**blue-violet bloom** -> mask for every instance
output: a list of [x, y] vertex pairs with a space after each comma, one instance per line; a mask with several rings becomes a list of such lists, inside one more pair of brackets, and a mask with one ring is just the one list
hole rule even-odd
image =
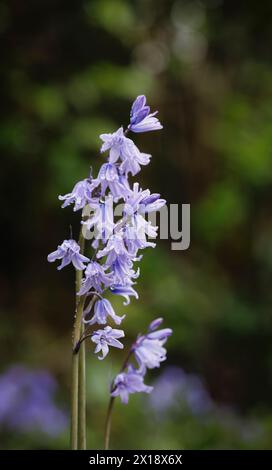
[[57, 250], [49, 254], [47, 258], [49, 262], [53, 262], [57, 260], [57, 259], [62, 260], [61, 265], [56, 269], [60, 270], [67, 265], [71, 263], [74, 265], [75, 269], [84, 271], [85, 267], [84, 263], [89, 262], [89, 258], [81, 254], [80, 253], [80, 247], [76, 241], [72, 239], [68, 240], [64, 240], [62, 244], [58, 246]]
[[123, 344], [117, 340], [125, 336], [123, 330], [114, 329], [109, 326], [104, 327], [106, 328], [95, 331], [90, 339], [97, 345], [95, 349], [95, 353], [102, 351], [102, 355], [97, 358], [101, 360], [104, 359], [107, 355], [109, 351], [109, 346], [115, 347], [119, 349], [123, 349]]
[[65, 200], [61, 207], [64, 208], [70, 205], [70, 204], [74, 204], [74, 211], [78, 211], [79, 209], [83, 209], [86, 205], [92, 201], [92, 192], [94, 188], [94, 184], [92, 184], [92, 179], [88, 178], [78, 182], [74, 187], [71, 192], [63, 196], [59, 195], [59, 200]]
[[110, 288], [110, 289], [113, 294], [118, 295], [119, 295], [125, 298], [125, 300], [124, 305], [128, 305], [130, 302], [130, 298], [131, 296], [136, 298], [137, 299], [139, 298], [138, 294], [135, 290], [134, 288], [133, 288], [129, 285], [116, 285]]
[[123, 128], [121, 127], [115, 132], [111, 134], [101, 134], [100, 137], [103, 142], [100, 150], [102, 153], [110, 149], [109, 156], [109, 163], [116, 163], [120, 157], [121, 163], [119, 167], [120, 174], [123, 174], [127, 177], [130, 172], [134, 176], [140, 171], [141, 167], [140, 165], [146, 165], [150, 162], [151, 155], [143, 153], [141, 153], [137, 147], [131, 139], [127, 138], [124, 134]]
[[120, 396], [121, 401], [125, 404], [127, 404], [129, 399], [129, 395], [134, 393], [141, 392], [150, 393], [153, 389], [153, 387], [145, 385], [143, 376], [136, 371], [132, 366], [129, 366], [127, 372], [123, 372], [117, 375], [114, 381], [113, 386], [113, 391], [111, 392], [111, 396], [114, 397]]
[[84, 311], [84, 320], [83, 318], [84, 323], [91, 325], [96, 323], [101, 324], [106, 324], [107, 322], [107, 318], [109, 317], [117, 324], [115, 325], [120, 325], [122, 321], [125, 317], [125, 315], [121, 316], [116, 315], [116, 314], [109, 300], [104, 298], [102, 299], [97, 300], [94, 306], [94, 314], [92, 318], [90, 319], [86, 319], [86, 314], [90, 312], [87, 310]]
[[130, 116], [130, 122], [129, 129], [136, 133], [145, 132], [162, 129], [163, 127], [159, 121], [155, 116], [159, 112], [157, 111], [150, 114], [150, 107], [146, 105], [146, 98], [143, 94], [137, 97], [132, 106]]
[[172, 333], [172, 331], [169, 327], [164, 329], [155, 331], [161, 323], [161, 319], [157, 319], [152, 322], [146, 335], [142, 335], [138, 337], [136, 342], [133, 347], [134, 354], [139, 366], [139, 370], [145, 374], [146, 368], [151, 369], [159, 367], [161, 362], [166, 360], [166, 350], [163, 346], [166, 342], [168, 338]]
[[81, 287], [77, 295], [84, 295], [88, 293], [92, 288], [100, 294], [104, 288], [101, 286], [107, 287], [111, 285], [113, 278], [112, 273], [107, 273], [105, 272], [107, 268], [100, 264], [95, 261], [91, 261], [87, 266], [84, 273], [84, 277], [82, 281]]

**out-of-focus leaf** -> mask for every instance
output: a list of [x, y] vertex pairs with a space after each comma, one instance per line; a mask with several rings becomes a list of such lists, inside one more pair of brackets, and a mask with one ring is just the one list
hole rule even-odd
[[272, 100], [264, 102], [251, 103], [243, 97], [239, 96], [232, 96], [221, 112], [221, 116], [215, 129], [215, 144], [225, 158], [227, 167], [240, 176], [241, 180], [245, 180], [249, 183], [255, 185], [260, 186], [269, 184], [272, 180], [271, 170], [272, 160]]
[[135, 35], [135, 27], [136, 25], [135, 14], [130, 3], [124, 0], [91, 0], [86, 3], [85, 8], [89, 21], [93, 24], [102, 26], [108, 32], [116, 36], [122, 41], [127, 41], [131, 36]]
[[195, 228], [200, 230], [201, 236], [212, 245], [226, 238], [233, 230], [236, 226], [244, 221], [247, 213], [247, 205], [245, 197], [239, 189], [230, 183], [223, 182], [212, 186], [206, 196], [199, 204], [193, 215], [194, 217]]
[[152, 88], [153, 84], [154, 84], [152, 75], [136, 67], [131, 66], [130, 68], [120, 66], [107, 63], [104, 62], [96, 65], [92, 68], [91, 73], [93, 81], [100, 92], [111, 97], [115, 96], [116, 97], [129, 99], [133, 98], [139, 94], [148, 94]]
[[56, 87], [50, 86], [40, 86], [33, 90], [32, 96], [30, 97], [33, 108], [38, 115], [44, 122], [49, 123], [55, 122], [61, 119], [65, 113], [66, 107], [63, 95]]
[[115, 126], [113, 122], [108, 119], [104, 118], [95, 118], [81, 118], [76, 120], [72, 126], [71, 137], [78, 146], [83, 148], [90, 149], [98, 151], [101, 145], [101, 141], [98, 136], [102, 133], [113, 131]]

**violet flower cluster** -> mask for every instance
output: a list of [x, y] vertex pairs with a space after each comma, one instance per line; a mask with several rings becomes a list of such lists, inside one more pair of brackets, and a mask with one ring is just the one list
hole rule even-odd
[[[139, 298], [134, 286], [141, 271], [134, 265], [142, 259], [141, 250], [150, 247], [155, 247], [155, 242], [148, 239], [156, 239], [158, 227], [152, 225], [146, 218], [147, 214], [157, 211], [166, 204], [159, 194], [151, 194], [149, 189], [142, 190], [136, 181], [132, 187], [129, 178], [136, 175], [142, 168], [150, 162], [151, 155], [141, 152], [132, 140], [126, 135], [130, 132], [138, 133], [162, 129], [162, 125], [156, 117], [157, 112], [151, 114], [145, 96], [141, 95], [137, 97], [132, 106], [130, 114], [130, 122], [126, 130], [121, 127], [115, 132], [101, 135], [102, 144], [100, 153], [108, 155], [106, 161], [101, 167], [96, 178], [91, 176], [77, 183], [69, 194], [58, 197], [63, 202], [62, 207], [73, 205], [75, 211], [82, 210], [82, 232], [86, 240], [93, 238], [92, 245], [94, 252], [91, 260], [81, 253], [79, 244], [74, 239], [66, 240], [52, 253], [48, 256], [49, 263], [61, 259], [60, 269], [72, 262], [76, 270], [83, 270], [84, 274], [78, 295], [86, 300], [83, 316], [83, 320], [87, 327], [98, 325], [99, 327], [88, 336], [95, 345], [95, 352], [101, 361], [107, 356], [110, 347], [124, 349], [121, 340], [125, 335], [123, 330], [119, 328], [125, 316], [116, 314], [110, 301], [105, 297], [107, 292], [125, 298], [124, 305], [129, 305], [131, 297]], [[161, 321], [150, 325], [149, 331], [146, 335], [138, 337], [133, 350], [138, 365], [138, 369], [130, 365], [127, 371], [116, 376], [113, 396], [120, 395], [123, 402], [127, 402], [128, 394], [138, 391], [150, 391], [151, 387], [144, 386], [143, 378], [147, 369], [159, 366], [166, 356], [166, 351], [163, 346], [171, 330], [167, 329], [155, 331]], [[115, 217], [117, 206], [119, 210], [117, 221]], [[113, 326], [108, 325], [109, 320]]]
[[168, 328], [158, 330], [158, 329], [164, 319], [158, 318], [150, 324], [147, 334], [143, 335], [139, 335], [136, 341], [132, 346], [130, 352], [130, 357], [133, 353], [137, 364], [138, 368], [130, 363], [126, 364], [127, 371], [123, 371], [119, 374], [118, 374], [113, 383], [111, 394], [112, 397], [120, 396], [121, 401], [126, 404], [128, 403], [129, 395], [138, 392], [143, 392], [150, 393], [154, 388], [144, 384], [144, 376], [147, 370], [159, 367], [161, 362], [166, 360], [166, 350], [164, 346], [168, 338], [172, 334], [172, 330]]

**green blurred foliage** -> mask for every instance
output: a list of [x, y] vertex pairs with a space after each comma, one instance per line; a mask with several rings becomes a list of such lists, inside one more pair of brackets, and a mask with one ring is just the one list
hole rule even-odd
[[[16, 361], [47, 368], [59, 379], [62, 392], [61, 400], [69, 406], [70, 337], [73, 317], [73, 272], [69, 269], [60, 273], [46, 263], [46, 256], [70, 231], [70, 223], [77, 237], [79, 216], [68, 209], [61, 212], [57, 195], [68, 192], [77, 180], [98, 169], [103, 159], [99, 154], [99, 133], [112, 131], [127, 122], [130, 103], [137, 94], [146, 94], [153, 109], [159, 109], [164, 131], [160, 134], [136, 136], [137, 146], [153, 154], [152, 164], [139, 175], [141, 184], [161, 193], [170, 203], [191, 203], [191, 246], [187, 252], [172, 252], [168, 241], [159, 241], [157, 249], [145, 253], [139, 285], [140, 299], [129, 306], [125, 323], [128, 344], [155, 316], [164, 316], [166, 325], [174, 328], [174, 334], [169, 343], [169, 363], [198, 374], [205, 379], [208, 391], [222, 412], [212, 414], [203, 422], [183, 408], [159, 424], [148, 408], [145, 397], [132, 397], [128, 408], [118, 404], [114, 413], [113, 448], [271, 448], [272, 406], [272, 317], [271, 310], [272, 224], [271, 213], [272, 121], [271, 2], [241, 2], [217, 0], [99, 0], [22, 2], [14, 0], [1, 3], [0, 28], [2, 36], [0, 145], [2, 152], [1, 190], [2, 199], [1, 327], [0, 331], [1, 371]], [[120, 364], [122, 353], [115, 353], [101, 365], [89, 351], [88, 361], [88, 409], [89, 447], [101, 447], [108, 385]], [[67, 435], [52, 441], [38, 435], [4, 434], [1, 438], [1, 448], [57, 448], [67, 446]], [[115, 307], [123, 314], [123, 304], [114, 299]], [[254, 422], [260, 431], [249, 434]], [[156, 372], [148, 377], [149, 384], [157, 376]]]

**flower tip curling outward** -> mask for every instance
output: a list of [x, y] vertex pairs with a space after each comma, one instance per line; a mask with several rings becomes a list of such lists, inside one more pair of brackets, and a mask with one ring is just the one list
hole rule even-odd
[[161, 317], [159, 318], [158, 318], [152, 321], [149, 326], [148, 331], [149, 332], [156, 330], [161, 325], [163, 321], [163, 318]]
[[[112, 134], [101, 134], [100, 138], [103, 142], [100, 151], [102, 153], [109, 150], [109, 155], [108, 162], [111, 166], [111, 178], [113, 174], [112, 164], [119, 164], [119, 172], [120, 176], [119, 183], [125, 190], [122, 180], [122, 175], [127, 179], [129, 172], [134, 176], [140, 171], [142, 165], [147, 165], [150, 161], [151, 155], [140, 152], [140, 151], [132, 140], [125, 136], [123, 129], [122, 127]], [[104, 171], [110, 168], [107, 166], [103, 168], [102, 176], [106, 172]], [[116, 183], [116, 180], [111, 182], [111, 186]], [[107, 171], [107, 175], [109, 176], [109, 171]], [[119, 157], [121, 161], [118, 162]]]
[[61, 264], [56, 268], [59, 270], [63, 269], [68, 264], [72, 263], [76, 270], [84, 270], [85, 268], [84, 262], [85, 263], [89, 262], [89, 258], [81, 254], [80, 253], [80, 247], [76, 241], [72, 239], [68, 240], [64, 240], [62, 244], [58, 246], [57, 250], [49, 254], [47, 258], [48, 262], [54, 262], [57, 260], [62, 260]]
[[118, 295], [119, 295], [125, 298], [125, 301], [122, 303], [126, 306], [130, 304], [130, 297], [132, 296], [136, 298], [137, 299], [139, 298], [138, 293], [130, 286], [114, 285], [116, 286], [111, 287], [110, 289], [113, 294]]
[[74, 187], [71, 192], [65, 195], [61, 195], [57, 198], [64, 202], [61, 207], [64, 208], [74, 203], [74, 212], [84, 208], [86, 205], [92, 201], [92, 192], [95, 187], [95, 185], [90, 178], [87, 178], [78, 182]]
[[129, 395], [134, 393], [141, 392], [150, 393], [153, 389], [153, 387], [145, 385], [143, 376], [139, 373], [131, 366], [129, 366], [127, 372], [123, 372], [117, 375], [114, 381], [113, 385], [113, 389], [110, 396], [115, 397], [120, 396], [122, 403], [127, 404], [129, 400]]
[[91, 289], [95, 289], [99, 293], [103, 292], [102, 286], [107, 287], [111, 285], [112, 281], [112, 277], [111, 273], [106, 272], [107, 268], [100, 264], [95, 261], [91, 261], [86, 267], [79, 292], [77, 294], [81, 296], [87, 294]]
[[[94, 306], [94, 314], [92, 318], [90, 319], [86, 319], [86, 315], [83, 319], [83, 322], [87, 324], [91, 325], [95, 323], [102, 324], [106, 324], [107, 322], [107, 318], [109, 317], [114, 321], [116, 325], [120, 325], [122, 321], [125, 317], [125, 315], [121, 316], [116, 315], [116, 314], [111, 304], [108, 299], [106, 299], [102, 298], [102, 299], [96, 301], [95, 305]], [[89, 313], [89, 312], [88, 308], [84, 313], [85, 314]]]
[[144, 374], [147, 368], [152, 369], [158, 367], [160, 367], [160, 363], [166, 360], [166, 349], [163, 347], [166, 342], [168, 338], [172, 333], [172, 329], [168, 328], [157, 330], [162, 322], [161, 317], [151, 323], [148, 330], [147, 334], [139, 336], [133, 348], [135, 357], [137, 362], [139, 366], [139, 370]]
[[159, 130], [163, 128], [160, 122], [155, 116], [158, 112], [150, 113], [150, 107], [146, 105], [146, 97], [143, 95], [139, 95], [136, 99], [132, 105], [130, 116], [130, 121], [129, 130], [130, 130], [136, 133], [153, 131], [154, 130]]
[[150, 332], [146, 335], [148, 339], [158, 340], [161, 341], [166, 342], [167, 338], [171, 335], [172, 335], [172, 329], [168, 328], [167, 328], [156, 331], [154, 331]]
[[123, 349], [123, 344], [117, 339], [125, 337], [125, 335], [123, 330], [114, 329], [107, 325], [102, 331], [102, 329], [95, 331], [91, 337], [91, 340], [97, 345], [95, 349], [95, 353], [99, 353], [101, 350], [102, 354], [98, 359], [103, 360], [107, 355], [109, 351], [109, 346], [115, 347], [119, 349]]

